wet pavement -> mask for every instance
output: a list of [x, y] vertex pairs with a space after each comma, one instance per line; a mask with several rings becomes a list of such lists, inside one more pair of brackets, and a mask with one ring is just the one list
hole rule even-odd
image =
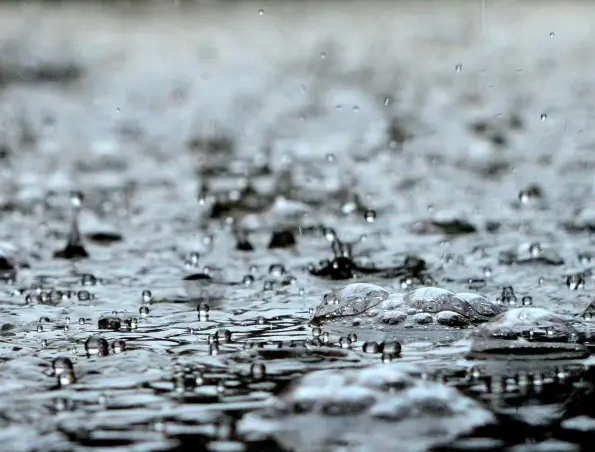
[[587, 2], [465, 2], [263, 2], [1, 5], [0, 22], [0, 451], [183, 451], [374, 451], [588, 451], [595, 433], [593, 351], [595, 216], [593, 209], [595, 42], [595, 8]]

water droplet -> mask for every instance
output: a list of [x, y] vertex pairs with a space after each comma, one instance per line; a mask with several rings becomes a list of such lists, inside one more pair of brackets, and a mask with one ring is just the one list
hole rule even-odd
[[335, 154], [331, 153], [327, 153], [326, 156], [326, 161], [330, 163], [335, 161]]
[[65, 371], [57, 376], [58, 385], [61, 387], [68, 386], [75, 383], [76, 381], [76, 377], [74, 371], [70, 370], [72, 371]]
[[552, 30], [549, 34], [550, 37], [554, 37], [555, 36], [555, 32], [553, 31]]
[[79, 323], [80, 325], [84, 325], [85, 323], [85, 319], [83, 318], [79, 318]]
[[460, 64], [456, 64], [455, 69], [455, 71], [458, 72], [456, 73], [461, 72], [462, 68], [462, 64], [458, 63]]
[[370, 209], [369, 209], [365, 211], [364, 216], [365, 220], [369, 223], [373, 223], [376, 219], [376, 213], [374, 210]]
[[107, 341], [103, 338], [99, 336], [90, 336], [85, 343], [85, 349], [88, 355], [93, 355], [104, 356], [108, 355], [108, 345]]
[[382, 353], [381, 359], [382, 363], [389, 363], [393, 361], [394, 357], [392, 354], [388, 353]]
[[69, 358], [63, 357], [59, 357], [54, 359], [52, 363], [52, 368], [54, 375], [59, 375], [65, 372], [69, 371], [73, 371], [73, 366], [72, 362]]
[[215, 338], [218, 340], [222, 340], [227, 343], [231, 342], [232, 334], [230, 330], [228, 329], [219, 329], [215, 334]]
[[542, 113], [540, 117], [542, 121], [546, 121], [547, 119], [547, 114], [543, 113]]
[[152, 292], [149, 290], [143, 290], [141, 295], [141, 299], [143, 303], [148, 303], [151, 301], [152, 297]]
[[139, 314], [144, 317], [146, 317], [149, 313], [150, 311], [148, 307], [146, 306], [141, 306], [139, 310]]
[[261, 16], [265, 15], [264, 14], [264, 10], [263, 9], [259, 9], [258, 11], [258, 15]]
[[350, 344], [351, 345], [349, 340], [345, 337], [341, 336], [339, 339], [339, 346], [343, 348], [349, 348]]
[[120, 339], [118, 340], [113, 341], [111, 346], [114, 353], [120, 353], [124, 351], [126, 347], [126, 344], [124, 340]]
[[325, 60], [327, 57], [327, 56], [326, 52], [321, 52], [320, 57], [321, 60]]
[[314, 327], [312, 331], [312, 336], [315, 337], [319, 337], [322, 333], [322, 332], [321, 328], [317, 327]]
[[384, 354], [390, 354], [391, 356], [395, 356], [400, 354], [401, 352], [401, 345], [399, 342], [395, 341], [387, 341], [380, 344], [381, 349]]
[[246, 276], [245, 274], [242, 280], [242, 284], [248, 286], [252, 285], [255, 279], [254, 278], [251, 274], [247, 274]]
[[84, 198], [84, 196], [82, 192], [78, 191], [73, 191], [75, 192], [71, 192], [70, 197], [71, 203], [74, 209], [77, 210], [81, 209], [83, 204]]
[[272, 276], [279, 277], [285, 274], [285, 269], [283, 265], [281, 264], [272, 264], [269, 268], [269, 272]]
[[80, 290], [79, 292], [78, 290], [77, 296], [79, 301], [87, 301], [91, 299], [91, 295], [89, 291], [85, 290]]
[[529, 306], [533, 305], [533, 300], [531, 296], [523, 296], [521, 302], [523, 306]]
[[251, 365], [250, 372], [251, 376], [256, 380], [263, 380], [266, 375], [266, 368], [264, 364], [260, 363], [255, 363]]
[[91, 274], [83, 274], [81, 277], [81, 285], [86, 286], [93, 286], [97, 284], [97, 280], [95, 276]]
[[357, 342], [358, 338], [356, 334], [354, 333], [350, 333], [347, 338], [350, 343], [352, 344]]
[[44, 330], [42, 325], [38, 325], [37, 328], [37, 332], [40, 333], [44, 331], [42, 330]]
[[197, 310], [199, 313], [200, 314], [205, 314], [209, 313], [210, 309], [209, 303], [203, 302], [198, 305]]
[[365, 342], [362, 347], [362, 351], [365, 353], [379, 353], [380, 351], [380, 347], [378, 343], [376, 342], [371, 341], [369, 342]]

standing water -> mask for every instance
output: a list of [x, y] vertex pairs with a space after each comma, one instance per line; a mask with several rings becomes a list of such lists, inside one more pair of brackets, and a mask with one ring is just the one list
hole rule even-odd
[[485, 2], [209, 2], [6, 4], [0, 6], [0, 451], [331, 451], [590, 451], [595, 437], [595, 372], [590, 354], [595, 348], [594, 169], [595, 7], [586, 2]]

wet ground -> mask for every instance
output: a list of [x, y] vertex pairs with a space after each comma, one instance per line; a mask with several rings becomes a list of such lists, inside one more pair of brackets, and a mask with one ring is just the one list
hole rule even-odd
[[595, 7], [585, 2], [487, 2], [483, 10], [480, 2], [238, 3], [3, 5], [0, 12], [0, 451], [141, 451], [198, 450], [221, 451], [588, 451], [595, 435], [593, 348], [594, 182]]

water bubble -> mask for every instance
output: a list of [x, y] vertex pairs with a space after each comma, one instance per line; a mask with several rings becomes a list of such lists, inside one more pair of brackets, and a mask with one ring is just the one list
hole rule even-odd
[[462, 64], [457, 64], [455, 67], [455, 71], [457, 72], [461, 72], [462, 68]]
[[227, 343], [231, 342], [232, 334], [230, 330], [228, 329], [220, 329], [215, 333], [215, 337], [219, 340], [222, 340]]
[[375, 210], [369, 209], [365, 211], [364, 216], [365, 220], [369, 223], [373, 223], [376, 219], [376, 214]]
[[248, 286], [252, 285], [255, 279], [251, 274], [247, 274], [246, 276], [245, 274], [242, 280], [242, 284]]
[[569, 289], [574, 290], [583, 289], [585, 285], [585, 280], [583, 275], [581, 274], [574, 274], [572, 275], [568, 275], [566, 280], [566, 284]]
[[49, 323], [52, 321], [48, 318], [50, 317], [42, 317], [40, 318], [38, 323]]
[[315, 337], [319, 337], [322, 333], [322, 332], [321, 328], [317, 327], [314, 327], [312, 331], [312, 336]]
[[252, 364], [250, 369], [250, 373], [253, 379], [257, 380], [261, 380], [265, 378], [266, 374], [266, 368], [264, 364], [260, 363], [256, 363]]
[[103, 338], [99, 336], [90, 336], [85, 343], [85, 349], [88, 355], [93, 355], [104, 356], [108, 355], [108, 342]]
[[540, 253], [541, 254], [543, 250], [540, 244], [541, 243], [534, 242], [529, 245], [529, 249], [528, 250], [531, 257], [538, 257]]
[[342, 348], [349, 348], [349, 347], [351, 344], [349, 340], [345, 337], [341, 336], [339, 339], [339, 346]]
[[112, 342], [111, 346], [114, 353], [119, 353], [123, 352], [126, 348], [126, 344], [124, 340], [120, 339]]
[[150, 311], [148, 307], [146, 306], [141, 306], [139, 309], [139, 314], [144, 317], [146, 317], [149, 313]]
[[542, 121], [546, 121], [547, 119], [547, 114], [543, 113], [542, 113], [540, 117]]
[[91, 294], [89, 291], [85, 290], [80, 290], [79, 292], [78, 290], [77, 296], [79, 301], [89, 301], [91, 298]]
[[79, 323], [80, 325], [84, 325], [85, 323], [85, 319], [83, 318], [79, 318]]
[[402, 348], [400, 343], [396, 341], [388, 341], [380, 343], [380, 347], [381, 349], [384, 354], [389, 354], [393, 356], [399, 355], [401, 352], [401, 348]]
[[203, 302], [198, 305], [197, 310], [199, 313], [200, 314], [208, 314], [210, 310], [210, 307], [208, 303], [204, 302]]
[[356, 343], [358, 339], [357, 335], [354, 333], [350, 333], [347, 338], [350, 343]]
[[44, 325], [38, 325], [37, 328], [37, 332], [40, 333], [44, 331], [43, 326]]
[[151, 301], [152, 297], [152, 292], [149, 290], [143, 290], [141, 294], [141, 299], [143, 303], [148, 303]]
[[69, 371], [65, 371], [58, 375], [57, 376], [58, 385], [61, 387], [68, 386], [75, 383], [76, 381], [76, 376], [74, 372], [75, 371], [70, 370]]
[[264, 10], [263, 9], [259, 9], [258, 11], [258, 15], [261, 16], [265, 15], [264, 14]]
[[94, 275], [90, 274], [83, 274], [81, 277], [81, 285], [86, 286], [93, 286], [97, 284], [97, 279]]
[[522, 305], [525, 306], [529, 306], [533, 305], [533, 300], [531, 296], [523, 296], [521, 302]]
[[272, 276], [279, 277], [285, 274], [286, 271], [284, 266], [281, 264], [272, 264], [269, 268], [269, 272]]
[[53, 360], [52, 364], [52, 368], [54, 375], [59, 375], [65, 372], [73, 371], [73, 366], [72, 362], [69, 358], [63, 357], [58, 357]]
[[265, 281], [263, 284], [263, 291], [269, 291], [273, 290], [274, 284], [274, 282], [272, 281]]
[[517, 298], [515, 294], [512, 286], [504, 286], [501, 292], [500, 301], [505, 304], [509, 304], [511, 305], [516, 304]]
[[370, 341], [372, 342], [365, 342], [362, 347], [362, 351], [365, 353], [379, 353], [381, 349], [378, 343], [376, 342]]

